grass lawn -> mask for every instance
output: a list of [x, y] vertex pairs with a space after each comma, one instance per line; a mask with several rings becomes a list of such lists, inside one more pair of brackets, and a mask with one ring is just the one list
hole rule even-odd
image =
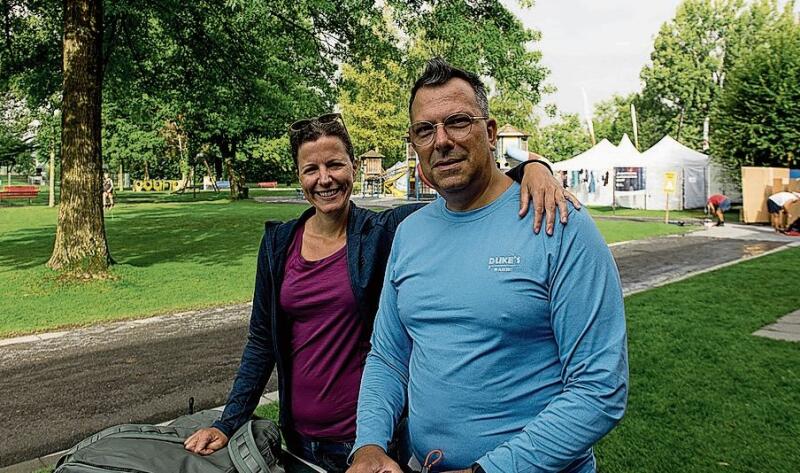
[[138, 317], [184, 309], [196, 308], [248, 301], [252, 295], [256, 255], [265, 220], [285, 220], [295, 216], [305, 207], [301, 205], [266, 205], [249, 201], [232, 204], [225, 199], [210, 202], [118, 205], [105, 222], [112, 254], [117, 262], [112, 272], [118, 279], [78, 284], [61, 284], [44, 265], [52, 249], [57, 210], [36, 206], [0, 209], [0, 297], [3, 301], [0, 336], [117, 319]]
[[774, 284], [776, 275], [795, 273], [800, 265], [800, 249], [792, 249], [628, 297], [625, 302], [628, 325], [631, 387], [628, 411], [622, 422], [597, 448], [600, 470], [610, 472], [798, 472], [800, 426], [800, 343], [782, 342], [751, 336], [755, 330], [800, 307], [800, 291], [795, 284]]
[[[662, 210], [649, 210], [624, 208], [618, 207], [615, 209], [609, 206], [604, 206], [596, 207], [587, 207], [592, 215], [598, 217], [614, 216], [619, 217], [640, 217], [657, 218], [663, 220], [666, 212]], [[706, 214], [704, 209], [692, 209], [688, 210], [670, 210], [670, 220], [687, 220], [709, 218], [715, 218]], [[739, 222], [740, 212], [740, 207], [736, 207], [725, 213], [725, 222]]]
[[[166, 193], [127, 193], [119, 193], [117, 206], [105, 218], [111, 252], [117, 263], [111, 272], [117, 279], [78, 284], [58, 282], [53, 272], [44, 267], [52, 250], [57, 210], [38, 205], [0, 208], [0, 297], [3, 315], [0, 319], [0, 337], [119, 319], [143, 317], [161, 313], [249, 301], [252, 296], [256, 255], [265, 220], [287, 220], [298, 215], [305, 205], [263, 204], [250, 201], [230, 203], [225, 194], [199, 193], [197, 201], [192, 201], [191, 195], [170, 195]], [[651, 222], [605, 221], [596, 222], [609, 243], [687, 231], [686, 227], [678, 227]]]

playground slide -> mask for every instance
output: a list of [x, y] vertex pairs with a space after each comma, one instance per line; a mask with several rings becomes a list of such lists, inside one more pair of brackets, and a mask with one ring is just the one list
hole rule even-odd
[[407, 194], [407, 172], [398, 172], [384, 179], [384, 188], [385, 192], [390, 194], [394, 197], [399, 198], [406, 198]]

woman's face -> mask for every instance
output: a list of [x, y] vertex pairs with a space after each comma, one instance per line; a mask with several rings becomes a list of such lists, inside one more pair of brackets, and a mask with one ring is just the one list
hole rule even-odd
[[319, 212], [326, 213], [339, 211], [347, 207], [352, 191], [355, 174], [355, 169], [348, 155], [344, 144], [339, 138], [330, 136], [323, 136], [315, 141], [303, 143], [298, 150], [298, 170], [300, 183], [306, 198]]

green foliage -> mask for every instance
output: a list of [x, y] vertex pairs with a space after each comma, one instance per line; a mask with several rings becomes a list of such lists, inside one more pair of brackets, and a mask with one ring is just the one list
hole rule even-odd
[[532, 138], [531, 149], [553, 161], [562, 161], [573, 157], [591, 147], [591, 141], [587, 131], [582, 124], [578, 114], [562, 114], [556, 122], [541, 128]]
[[645, 84], [642, 94], [641, 118], [643, 132], [640, 139], [641, 147], [646, 148], [658, 141], [664, 134], [668, 134], [694, 148], [701, 149], [703, 141], [703, 124], [720, 92], [726, 71], [730, 65], [725, 59], [726, 45], [735, 29], [737, 15], [743, 7], [743, 0], [686, 0], [678, 7], [675, 18], [662, 26], [656, 38], [651, 56], [652, 64], [645, 66], [640, 75]]
[[[137, 177], [174, 177], [187, 171], [198, 151], [225, 161], [229, 172], [242, 178], [288, 175], [284, 164], [266, 143], [279, 138], [293, 120], [330, 111], [339, 98], [359, 153], [377, 147], [387, 156], [386, 166], [404, 157], [402, 139], [408, 122], [405, 113], [408, 86], [426, 59], [436, 54], [483, 74], [489, 82], [494, 107], [500, 120], [530, 131], [535, 125], [530, 115], [540, 96], [546, 71], [539, 65], [540, 53], [528, 50], [539, 34], [526, 29], [498, 0], [426, 2], [397, 0], [379, 4], [370, 0], [277, 0], [273, 1], [203, 0], [188, 3], [157, 0], [108, 0], [104, 2], [103, 155], [106, 166], [116, 169], [120, 165]], [[59, 107], [61, 80], [62, 3], [55, 0], [4, 1], [7, 36], [0, 50], [1, 86], [19, 89], [33, 109]], [[177, 126], [184, 141], [176, 146]], [[350, 64], [338, 76], [338, 64]]]
[[[36, 139], [35, 133], [41, 124], [36, 115], [27, 105], [25, 100], [12, 93], [6, 93], [0, 99], [0, 163], [7, 164], [13, 163], [13, 169], [17, 172], [23, 174], [31, 174], [35, 166], [34, 156], [42, 151], [38, 150], [43, 143]], [[40, 117], [46, 120], [46, 117]]]
[[23, 91], [32, 109], [45, 104], [61, 86], [62, 81], [60, 71], [61, 62], [62, 10], [61, 2], [54, 0], [8, 0], [3, 2], [2, 10], [4, 27], [4, 34], [0, 48], [0, 91], [18, 90]]
[[625, 133], [633, 140], [634, 135], [631, 117], [631, 105], [632, 103], [638, 107], [636, 103], [638, 97], [635, 93], [624, 96], [615, 94], [611, 99], [597, 103], [595, 106], [593, 117], [593, 123], [596, 140], [606, 139], [615, 144], [619, 143]]
[[265, 138], [260, 138], [246, 142], [241, 149], [240, 155], [244, 155], [246, 164], [245, 173], [251, 181], [277, 181], [281, 183], [290, 183], [297, 180], [297, 172], [291, 154], [288, 135], [284, 134], [280, 137], [271, 139]]
[[534, 107], [536, 104], [520, 96], [512, 91], [504, 93], [497, 94], [490, 97], [490, 110], [491, 114], [502, 127], [505, 124], [510, 124], [519, 130], [530, 134], [534, 134], [538, 126], [538, 121], [534, 113]]
[[790, 4], [780, 19], [767, 27], [760, 34], [761, 41], [751, 45], [750, 49], [742, 52], [736, 64], [730, 72], [722, 95], [713, 115], [712, 155], [721, 161], [734, 177], [741, 166], [797, 167], [800, 162], [800, 22], [792, 12]]
[[356, 67], [347, 64], [343, 66], [343, 84], [339, 102], [344, 118], [352, 139], [356, 157], [371, 149], [375, 149], [385, 156], [382, 165], [386, 168], [405, 158], [405, 144], [404, 139], [408, 122], [407, 101], [409, 86], [400, 66], [393, 62], [388, 62], [379, 69], [370, 62], [365, 61]]
[[496, 97], [494, 103], [498, 106], [499, 118], [503, 123], [507, 122], [530, 132], [533, 124], [530, 119], [534, 106], [539, 103], [543, 90], [543, 82], [548, 72], [540, 63], [542, 54], [530, 47], [540, 39], [540, 33], [527, 28], [498, 0], [469, 1], [465, 0], [446, 0], [441, 1], [397, 1], [388, 3], [396, 6], [399, 22], [411, 36], [412, 42], [408, 50], [407, 68], [416, 76], [422, 69], [425, 61], [434, 56], [441, 56], [454, 65], [477, 73], [488, 78], [490, 96]]
[[346, 64], [343, 68], [340, 103], [358, 154], [377, 148], [385, 157], [384, 168], [405, 158], [405, 147], [402, 140], [406, 133], [409, 90], [427, 60], [440, 55], [454, 65], [476, 72], [484, 77], [489, 92], [491, 113], [501, 124], [510, 123], [519, 129], [533, 133], [537, 124], [533, 111], [544, 89], [542, 83], [548, 71], [540, 65], [540, 53], [529, 48], [539, 37], [539, 33], [528, 29], [498, 0], [469, 1], [455, 0], [428, 2], [394, 0], [386, 2], [385, 22], [391, 25], [386, 30], [403, 32], [393, 34], [398, 37], [400, 61], [374, 59]]

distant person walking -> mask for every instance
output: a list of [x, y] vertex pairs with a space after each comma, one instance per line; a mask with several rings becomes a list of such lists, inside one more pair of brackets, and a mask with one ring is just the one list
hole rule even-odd
[[767, 200], [767, 207], [772, 227], [777, 231], [784, 231], [786, 227], [783, 222], [787, 209], [788, 205], [800, 199], [800, 193], [796, 192], [787, 192], [783, 191], [770, 195]]
[[103, 205], [104, 209], [109, 209], [113, 208], [114, 204], [114, 199], [113, 195], [114, 189], [113, 181], [107, 172], [106, 174], [105, 172], [102, 189]]
[[714, 194], [709, 197], [707, 201], [707, 207], [708, 213], [717, 216], [717, 221], [716, 226], [724, 226], [724, 212], [730, 210], [731, 206], [731, 201], [727, 196], [720, 194]]

